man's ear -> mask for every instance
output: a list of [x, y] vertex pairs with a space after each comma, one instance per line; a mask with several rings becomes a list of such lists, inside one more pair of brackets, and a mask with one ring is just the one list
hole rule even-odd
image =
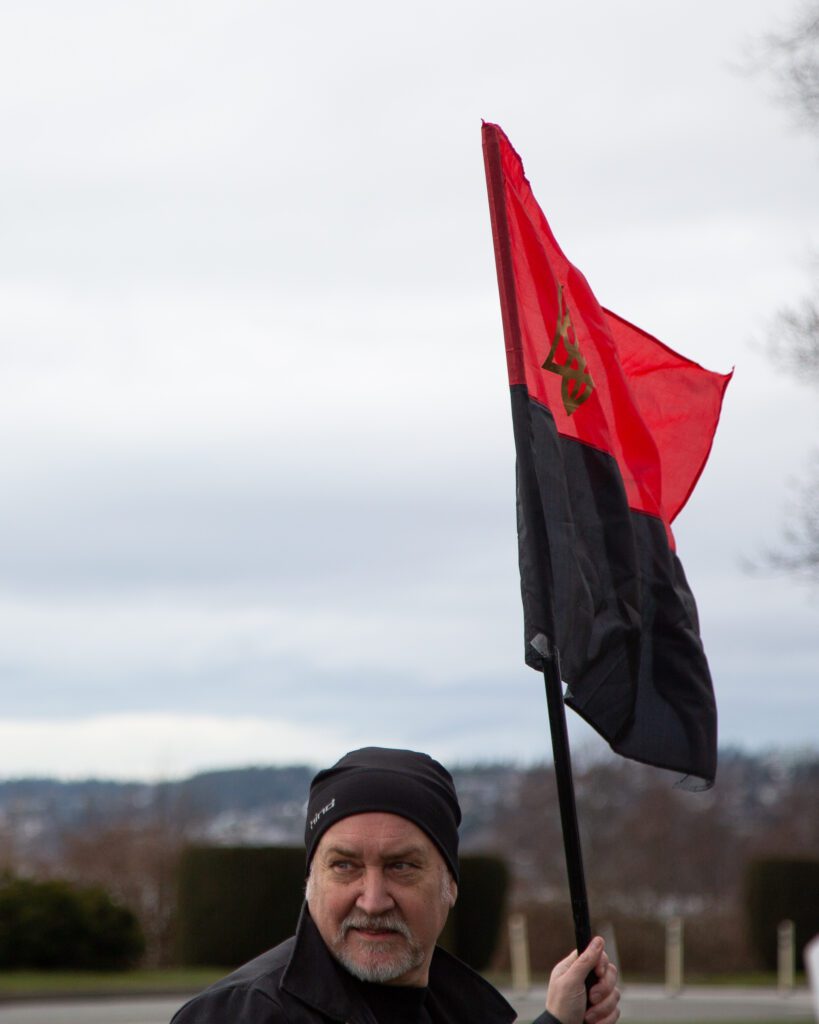
[[450, 909], [453, 908], [457, 900], [458, 894], [458, 886], [454, 879], [450, 879], [450, 896], [449, 903]]

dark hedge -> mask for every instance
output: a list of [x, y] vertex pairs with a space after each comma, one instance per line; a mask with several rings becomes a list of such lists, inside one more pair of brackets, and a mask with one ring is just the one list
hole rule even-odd
[[237, 966], [284, 940], [294, 932], [303, 898], [305, 865], [304, 848], [258, 847], [191, 847], [183, 853], [179, 869], [177, 937], [179, 961], [187, 965]]
[[458, 900], [452, 913], [453, 923], [453, 953], [474, 969], [480, 971], [488, 966], [497, 945], [504, 917], [509, 879], [508, 869], [504, 861], [497, 857], [477, 855], [465, 855], [460, 858], [460, 880]]
[[750, 862], [745, 877], [745, 894], [751, 942], [762, 964], [771, 971], [777, 968], [777, 929], [780, 922], [788, 919], [794, 922], [798, 969], [803, 969], [802, 952], [808, 941], [819, 932], [819, 860], [803, 859], [763, 858]]
[[[260, 847], [191, 847], [183, 854], [179, 871], [177, 937], [179, 962], [188, 965], [214, 965], [230, 967], [243, 963], [293, 934], [303, 899], [305, 859], [304, 848]], [[509, 878], [505, 863], [495, 857], [461, 856], [461, 880], [458, 899], [440, 943], [479, 971], [487, 965], [498, 941]]]
[[7, 875], [0, 877], [0, 969], [73, 969], [118, 970], [134, 966], [144, 950], [144, 939], [136, 917], [129, 909], [114, 902], [104, 890], [94, 887], [81, 887], [59, 880], [39, 882]]

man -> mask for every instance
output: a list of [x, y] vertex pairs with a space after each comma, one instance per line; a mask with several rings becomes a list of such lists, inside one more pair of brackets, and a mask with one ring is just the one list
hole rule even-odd
[[[461, 814], [452, 778], [444, 767], [424, 753], [371, 747], [348, 753], [331, 768], [318, 773], [311, 784], [305, 831], [307, 854], [306, 899], [295, 936], [222, 979], [180, 1009], [170, 1024], [493, 1024], [512, 1024], [516, 1012], [488, 982], [435, 944], [458, 893], [458, 830]], [[534, 1024], [615, 1024], [619, 1016], [615, 968], [608, 960], [599, 937], [580, 956], [574, 952], [553, 969], [545, 1009]], [[587, 997], [584, 980], [590, 973], [597, 978]]]

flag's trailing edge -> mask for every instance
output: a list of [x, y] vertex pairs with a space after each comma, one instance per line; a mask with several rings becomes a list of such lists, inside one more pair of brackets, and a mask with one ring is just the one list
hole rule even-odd
[[527, 664], [543, 667], [530, 641], [541, 632], [558, 647], [568, 703], [623, 756], [683, 773], [690, 789], [710, 786], [716, 771], [716, 708], [710, 675], [700, 637], [695, 603], [676, 553], [670, 525], [692, 491], [708, 457], [730, 375], [709, 372], [597, 304], [584, 276], [562, 254], [525, 176], [521, 160], [498, 125], [483, 124], [483, 144], [511, 394], [516, 453], [519, 556]]

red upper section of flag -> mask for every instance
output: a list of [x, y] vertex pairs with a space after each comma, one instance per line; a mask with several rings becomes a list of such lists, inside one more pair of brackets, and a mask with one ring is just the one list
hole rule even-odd
[[619, 466], [630, 508], [662, 518], [672, 544], [670, 524], [687, 500], [708, 458], [729, 376], [710, 372], [676, 353], [651, 336], [600, 307], [583, 275], [568, 261], [558, 245], [525, 177], [521, 160], [498, 125], [483, 124], [484, 146], [498, 146], [505, 209], [492, 208], [495, 246], [508, 244], [507, 259], [497, 263], [511, 268], [512, 280], [500, 281], [510, 385], [524, 385], [530, 396], [551, 410], [558, 432], [612, 454]]

